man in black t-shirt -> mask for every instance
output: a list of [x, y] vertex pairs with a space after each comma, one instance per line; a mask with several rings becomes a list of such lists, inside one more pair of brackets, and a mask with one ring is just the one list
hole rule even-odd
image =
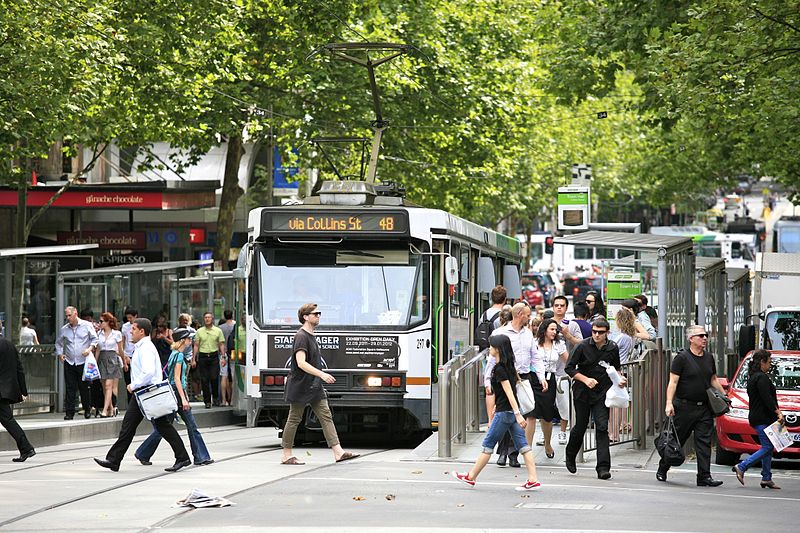
[[359, 454], [346, 451], [341, 447], [322, 382], [331, 384], [336, 381], [334, 377], [322, 370], [322, 359], [320, 349], [315, 337], [314, 332], [320, 321], [321, 311], [317, 311], [317, 304], [310, 303], [302, 305], [298, 311], [298, 318], [302, 326], [295, 335], [292, 348], [291, 369], [285, 387], [285, 398], [290, 407], [287, 420], [283, 430], [282, 441], [282, 464], [299, 465], [305, 464], [292, 455], [292, 449], [297, 428], [302, 420], [306, 405], [310, 406], [320, 422], [327, 443], [333, 452], [336, 462], [340, 462], [358, 457]]
[[[713, 487], [721, 485], [723, 481], [712, 479], [710, 471], [711, 440], [714, 427], [714, 418], [708, 403], [707, 388], [711, 385], [724, 394], [724, 391], [716, 376], [716, 368], [713, 355], [705, 351], [708, 336], [703, 326], [693, 325], [686, 329], [689, 347], [680, 351], [671, 362], [670, 379], [667, 388], [665, 414], [669, 417], [674, 416], [674, 422], [681, 445], [685, 443], [690, 433], [694, 433], [694, 442], [697, 459], [697, 485]], [[670, 466], [661, 459], [656, 475], [656, 479], [665, 483]]]

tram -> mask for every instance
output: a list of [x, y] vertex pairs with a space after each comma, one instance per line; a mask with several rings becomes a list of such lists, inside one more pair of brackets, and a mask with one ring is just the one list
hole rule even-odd
[[[322, 314], [317, 336], [326, 369], [337, 381], [326, 388], [340, 437], [414, 439], [429, 434], [438, 422], [438, 367], [472, 344], [475, 327], [482, 311], [489, 306], [488, 294], [498, 282], [510, 289], [509, 297], [519, 297], [520, 243], [515, 239], [442, 211], [411, 205], [400, 194], [378, 190], [367, 182], [325, 182], [318, 196], [309, 196], [303, 204], [252, 209], [248, 221], [248, 242], [241, 252], [235, 275], [245, 280], [247, 328], [242, 403], [246, 404], [248, 426], [265, 425], [283, 427], [289, 410], [283, 396], [294, 334], [300, 326], [296, 312], [303, 303], [316, 303]], [[322, 431], [309, 408], [296, 438], [320, 441]]]

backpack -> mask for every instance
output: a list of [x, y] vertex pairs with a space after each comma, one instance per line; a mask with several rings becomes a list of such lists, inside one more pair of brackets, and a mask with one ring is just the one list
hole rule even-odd
[[489, 347], [489, 337], [494, 329], [494, 322], [500, 314], [500, 311], [498, 311], [490, 319], [485, 311], [481, 317], [481, 321], [476, 328], [475, 333], [474, 341], [481, 352]]

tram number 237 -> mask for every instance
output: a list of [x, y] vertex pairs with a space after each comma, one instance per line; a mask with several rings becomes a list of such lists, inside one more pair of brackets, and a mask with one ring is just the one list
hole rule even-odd
[[423, 339], [417, 339], [416, 342], [416, 348], [419, 349], [424, 349], [425, 347], [425, 340]]

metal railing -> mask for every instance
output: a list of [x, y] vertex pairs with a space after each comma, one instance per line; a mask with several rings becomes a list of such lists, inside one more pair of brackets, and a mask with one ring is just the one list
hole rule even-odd
[[[671, 359], [669, 352], [663, 349], [663, 339], [658, 338], [656, 343], [646, 342], [648, 349], [637, 359], [629, 361], [621, 365], [621, 371], [627, 377], [628, 383], [627, 387], [630, 395], [630, 403], [627, 409], [611, 409], [609, 420], [609, 436], [611, 440], [611, 446], [633, 442], [635, 449], [646, 449], [649, 436], [655, 435], [663, 425], [666, 390]], [[577, 459], [582, 462], [584, 452], [596, 450], [595, 425], [592, 419], [584, 436], [582, 448]], [[574, 421], [574, 406], [571, 413]]]
[[451, 457], [453, 440], [460, 444], [466, 443], [466, 431], [479, 431], [480, 418], [480, 392], [482, 384], [480, 368], [486, 352], [478, 352], [476, 347], [472, 346], [463, 353], [455, 356], [442, 366], [439, 372], [439, 413], [438, 436], [438, 456], [444, 458]]
[[14, 413], [18, 415], [54, 411], [57, 402], [58, 394], [56, 379], [58, 375], [59, 367], [55, 352], [55, 345], [48, 344], [16, 346], [25, 372], [26, 385], [28, 390], [28, 398], [26, 402], [15, 405]]

